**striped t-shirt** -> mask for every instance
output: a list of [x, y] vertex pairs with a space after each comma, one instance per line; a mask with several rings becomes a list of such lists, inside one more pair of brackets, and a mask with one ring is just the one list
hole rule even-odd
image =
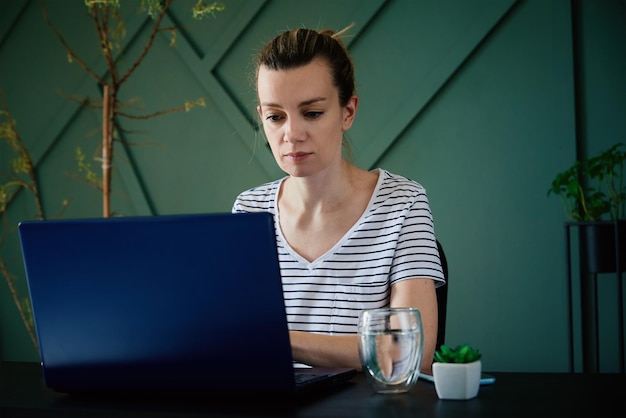
[[290, 330], [305, 331], [329, 334], [351, 334], [356, 332], [359, 314], [362, 309], [389, 306], [391, 286], [398, 281], [410, 278], [429, 278], [435, 280], [437, 287], [445, 282], [435, 239], [432, 216], [425, 190], [420, 184], [378, 168], [379, 178], [368, 206], [360, 218], [335, 246], [313, 262], [309, 262], [294, 251], [283, 237], [280, 227], [277, 199], [279, 188], [286, 177], [245, 191], [238, 196], [233, 206], [233, 212], [252, 212], [265, 211], [273, 214], [285, 303]]

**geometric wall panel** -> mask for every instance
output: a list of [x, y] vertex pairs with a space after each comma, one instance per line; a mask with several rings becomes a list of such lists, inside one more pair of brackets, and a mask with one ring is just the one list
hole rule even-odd
[[[120, 216], [229, 211], [238, 192], [284, 175], [276, 165], [256, 121], [253, 58], [266, 41], [284, 29], [299, 27], [342, 29], [354, 23], [345, 40], [355, 60], [359, 107], [354, 125], [348, 133], [357, 165], [366, 168], [383, 167], [421, 182], [428, 192], [438, 237], [444, 245], [450, 268], [447, 339], [452, 344], [469, 342], [482, 350], [485, 369], [515, 371], [562, 371], [567, 368], [564, 265], [563, 215], [558, 201], [545, 197], [552, 176], [570, 164], [577, 152], [576, 88], [574, 53], [595, 58], [584, 62], [585, 120], [589, 120], [583, 149], [601, 149], [626, 134], [626, 128], [612, 115], [624, 108], [624, 79], [625, 10], [623, 1], [583, 2], [531, 0], [320, 0], [315, 2], [288, 0], [224, 0], [226, 11], [196, 22], [189, 13], [196, 0], [175, 0], [163, 24], [180, 28], [173, 48], [168, 33], [160, 33], [145, 60], [121, 90], [121, 98], [133, 104], [129, 111], [140, 114], [171, 108], [202, 98], [207, 106], [145, 120], [119, 119], [120, 141], [115, 147], [112, 210]], [[71, 200], [64, 217], [101, 217], [100, 195], [77, 178], [75, 148], [81, 146], [95, 168], [101, 116], [97, 109], [87, 109], [63, 96], [100, 98], [99, 84], [66, 58], [64, 50], [45, 23], [39, 1], [5, 0], [0, 2], [0, 90], [39, 168], [47, 215], [55, 213], [62, 198]], [[47, 0], [48, 14], [65, 38], [100, 76], [107, 76], [84, 4]], [[5, 285], [0, 283], [0, 359], [35, 359]], [[2, 226], [5, 236], [0, 253], [20, 275], [21, 258], [14, 225], [35, 213], [25, 196], [19, 196]], [[127, 32], [122, 58], [126, 65], [141, 52], [151, 23], [131, 2], [121, 1]], [[532, 334], [544, 344], [527, 346], [527, 335]], [[573, 16], [584, 18], [584, 32]], [[0, 172], [8, 165], [0, 153]]]

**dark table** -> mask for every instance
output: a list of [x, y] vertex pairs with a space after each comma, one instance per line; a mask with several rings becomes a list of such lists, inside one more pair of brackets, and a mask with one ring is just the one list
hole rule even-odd
[[44, 385], [39, 364], [35, 363], [0, 362], [0, 418], [29, 417], [61, 417], [65, 418], [84, 417], [234, 417], [322, 417], [326, 418], [359, 417], [377, 418], [382, 417], [404, 418], [437, 417], [615, 417], [626, 418], [626, 374], [518, 373], [492, 373], [497, 379], [494, 384], [481, 387], [478, 397], [467, 401], [439, 400], [432, 383], [420, 380], [409, 393], [396, 395], [374, 395], [361, 373], [334, 392], [291, 398], [262, 398], [249, 395], [209, 396], [184, 398], [168, 398], [160, 397], [134, 398], [106, 397], [86, 398], [60, 394], [50, 390]]

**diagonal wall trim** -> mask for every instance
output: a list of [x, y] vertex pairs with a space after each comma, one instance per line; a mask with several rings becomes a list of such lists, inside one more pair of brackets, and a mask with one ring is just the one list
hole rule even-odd
[[[252, 119], [248, 116], [247, 103], [243, 103], [244, 98], [239, 96], [237, 91], [230, 88], [226, 80], [221, 78], [217, 70], [229, 49], [224, 48], [219, 60], [211, 64], [211, 82], [216, 81], [219, 85], [220, 106], [224, 106], [228, 108], [224, 113], [234, 126], [250, 126], [252, 136], [243, 135], [246, 144], [251, 150], [255, 159], [259, 161], [271, 178], [283, 176], [284, 174], [277, 166], [269, 149], [254, 114]], [[361, 3], [354, 11], [348, 24], [354, 23], [354, 27], [350, 30], [344, 40], [348, 48], [353, 44], [385, 5], [389, 2], [388, 1], [370, 1]], [[237, 35], [227, 47], [236, 46], [237, 38], [242, 35], [250, 28], [254, 27], [263, 10], [271, 2], [265, 1], [262, 7], [255, 8], [253, 13], [246, 13], [247, 23], [242, 27], [240, 21]], [[248, 78], [242, 73], [241, 83], [249, 82]], [[216, 92], [215, 87], [207, 91]], [[341, 30], [343, 26], [332, 29]]]
[[1, 49], [6, 39], [10, 34], [14, 25], [20, 20], [24, 11], [29, 5], [29, 1], [22, 2], [2, 2], [0, 6], [0, 47]]
[[456, 74], [462, 70], [463, 66], [466, 62], [470, 61], [474, 53], [479, 50], [483, 42], [495, 31], [512, 12], [517, 4], [519, 4], [518, 0], [513, 0], [517, 3], [512, 4], [511, 6], [488, 31], [458, 65], [430, 96], [425, 98], [423, 106], [418, 109], [413, 117], [398, 133], [389, 143], [385, 149], [370, 166], [370, 168], [377, 167], [382, 159], [384, 159], [388, 151], [393, 148], [395, 142], [403, 138], [405, 132], [411, 128], [412, 126], [436, 99], [439, 93], [443, 91]]
[[213, 70], [218, 66], [222, 58], [245, 32], [247, 28], [259, 12], [266, 5], [267, 0], [255, 2], [247, 1], [238, 9], [236, 17], [232, 19], [226, 29], [221, 35], [216, 44], [214, 44], [214, 50], [207, 52], [205, 59], [205, 65], [209, 67]]
[[358, 164], [364, 167], [374, 168], [375, 164], [388, 148], [399, 138], [410, 122], [415, 119], [415, 115], [420, 113], [431, 99], [455, 72], [459, 66], [490, 31], [492, 27], [496, 25], [515, 3], [515, 0], [493, 2], [475, 14], [476, 18], [469, 24], [463, 36], [459, 36], [458, 41], [453, 48], [443, 55], [436, 67], [432, 68], [427, 78], [421, 81], [400, 110], [391, 117], [379, 131], [380, 133], [367, 143], [357, 158]]
[[203, 59], [205, 55], [200, 46], [195, 42], [186, 29], [182, 27], [182, 24], [171, 10], [168, 10], [167, 15], [167, 19], [173, 22], [172, 25], [180, 29], [177, 31], [180, 35], [190, 47], [190, 49], [194, 51], [195, 54], [198, 59]]
[[390, 4], [391, 0], [384, 0], [374, 7], [370, 8], [364, 7], [360, 9], [354, 20], [354, 27], [349, 32], [347, 37], [344, 41], [345, 45], [350, 49], [354, 48], [359, 43], [360, 35], [368, 30], [371, 23], [375, 22], [379, 14]]
[[276, 165], [272, 155], [263, 144], [265, 143], [260, 133], [252, 123], [247, 119], [245, 115], [233, 100], [232, 96], [225, 90], [224, 85], [216, 76], [208, 60], [188, 59], [196, 54], [192, 46], [186, 42], [179, 42], [175, 50], [187, 67], [195, 75], [197, 82], [204, 88], [202, 93], [210, 97], [213, 102], [219, 106], [218, 110], [245, 144], [251, 150], [251, 158], [259, 162], [271, 179], [284, 175]]

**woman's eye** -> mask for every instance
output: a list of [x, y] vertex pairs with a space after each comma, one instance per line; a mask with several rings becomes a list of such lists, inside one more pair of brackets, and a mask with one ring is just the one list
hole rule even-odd
[[318, 111], [309, 111], [305, 113], [305, 117], [309, 118], [310, 119], [316, 119], [320, 117], [323, 113], [324, 112]]
[[278, 115], [268, 115], [265, 119], [273, 122], [276, 122], [280, 120], [282, 118]]

